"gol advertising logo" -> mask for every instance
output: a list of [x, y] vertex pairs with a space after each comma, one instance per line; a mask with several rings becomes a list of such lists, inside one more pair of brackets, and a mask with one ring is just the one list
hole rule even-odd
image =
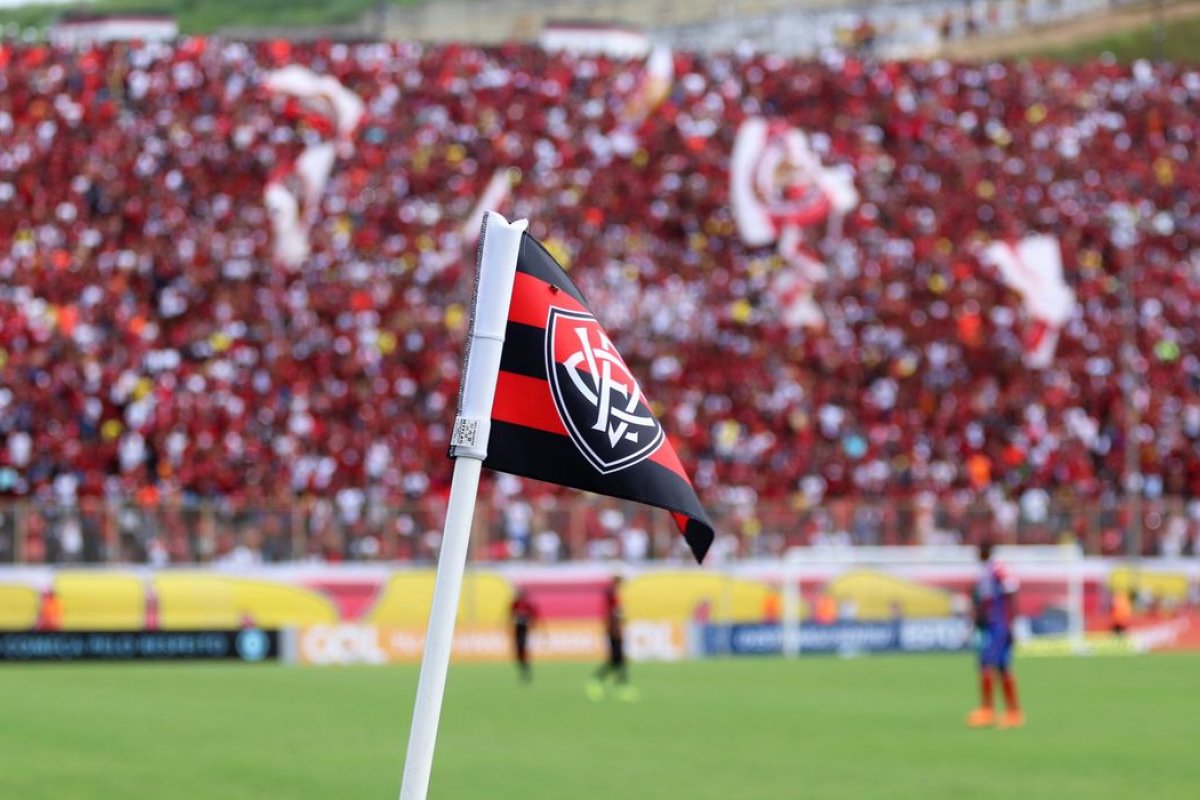
[[592, 465], [603, 475], [637, 464], [652, 455], [663, 440], [663, 431], [647, 404], [638, 384], [599, 323], [588, 313], [551, 307], [546, 328], [546, 352], [547, 372], [557, 410], [573, 442]]

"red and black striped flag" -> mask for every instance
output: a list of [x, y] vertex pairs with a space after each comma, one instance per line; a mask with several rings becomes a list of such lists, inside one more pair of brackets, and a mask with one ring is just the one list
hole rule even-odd
[[712, 526], [677, 455], [638, 384], [581, 295], [558, 264], [536, 239], [522, 232], [491, 416], [485, 466], [491, 469], [668, 509], [698, 561], [703, 559], [714, 538]]

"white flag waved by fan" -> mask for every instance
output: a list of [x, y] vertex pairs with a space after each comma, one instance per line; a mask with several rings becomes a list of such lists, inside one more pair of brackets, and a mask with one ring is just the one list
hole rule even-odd
[[264, 200], [272, 228], [273, 253], [276, 260], [290, 267], [298, 266], [310, 253], [310, 247], [307, 228], [301, 219], [299, 202], [295, 194], [282, 183], [277, 181], [268, 183], [264, 193]]
[[463, 239], [471, 248], [477, 244], [485, 213], [489, 210], [499, 210], [504, 209], [512, 192], [513, 179], [511, 171], [505, 167], [496, 171], [475, 204], [470, 214], [460, 229]]
[[310, 141], [293, 164], [287, 165], [268, 183], [264, 191], [264, 201], [271, 219], [275, 259], [290, 267], [298, 267], [310, 253], [309, 231], [318, 216], [321, 199], [327, 186], [339, 153], [348, 158], [354, 151], [353, 137], [365, 112], [365, 102], [332, 76], [317, 74], [304, 66], [291, 65], [268, 73], [262, 83], [270, 92], [296, 98], [308, 112], [325, 120], [320, 127], [335, 134], [338, 141]]
[[669, 95], [675, 78], [674, 57], [670, 48], [665, 45], [657, 45], [650, 53], [636, 87], [622, 111], [620, 115], [623, 124], [630, 127], [637, 127], [656, 110]]
[[1061, 246], [1057, 238], [1047, 235], [1032, 235], [1014, 244], [1006, 242], [994, 242], [984, 250], [985, 259], [996, 267], [1005, 283], [1022, 297], [1023, 305], [1033, 322], [1025, 336], [1025, 361], [1028, 366], [1039, 369], [1047, 368], [1053, 359], [1060, 331], [1073, 314], [1076, 301], [1074, 293], [1064, 280]]
[[293, 96], [299, 100], [311, 111], [322, 115], [329, 119], [341, 139], [348, 141], [364, 115], [365, 107], [363, 100], [334, 77], [327, 75], [320, 75], [305, 67], [298, 65], [290, 65], [267, 73], [263, 83], [268, 90], [280, 94]]
[[324, 193], [335, 162], [336, 155], [334, 145], [328, 142], [321, 142], [307, 147], [295, 161], [295, 171], [301, 182], [303, 190], [304, 209], [315, 209]]

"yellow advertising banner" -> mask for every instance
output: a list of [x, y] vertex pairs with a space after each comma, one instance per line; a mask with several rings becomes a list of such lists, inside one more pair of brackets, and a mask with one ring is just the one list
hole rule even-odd
[[[415, 663], [422, 657], [425, 629], [381, 627], [355, 624], [311, 625], [295, 631], [290, 646], [285, 645], [285, 659], [304, 665], [333, 665]], [[557, 621], [540, 624], [530, 634], [530, 654], [534, 661], [599, 661], [606, 656], [607, 642], [603, 628], [599, 623]], [[632, 660], [678, 660], [686, 657], [688, 652], [684, 626], [672, 622], [654, 621], [633, 621], [625, 627], [626, 652]], [[451, 659], [458, 662], [498, 662], [512, 659], [514, 651], [512, 631], [506, 626], [465, 627], [455, 631]]]

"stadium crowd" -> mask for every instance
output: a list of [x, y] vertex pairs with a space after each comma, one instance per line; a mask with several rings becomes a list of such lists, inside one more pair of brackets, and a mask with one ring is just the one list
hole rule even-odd
[[[1200, 71], [1170, 64], [865, 62], [842, 56], [804, 63], [757, 55], [675, 56], [675, 81], [665, 102], [635, 127], [621, 122], [641, 64], [507, 47], [245, 43], [186, 38], [175, 45], [117, 45], [78, 50], [0, 42], [0, 496], [68, 507], [116, 497], [148, 506], [218, 499], [232, 508], [332, 499], [330, 515], [358, 521], [374, 506], [442, 502], [452, 470], [444, 454], [455, 400], [473, 260], [460, 226], [496, 169], [512, 167], [517, 178], [506, 215], [531, 218], [531, 230], [563, 261], [653, 400], [702, 496], [735, 533], [795, 533], [789, 512], [848, 497], [903, 503], [926, 497], [978, 500], [1019, 513], [1057, 499], [1096, 504], [1130, 489], [1151, 499], [1200, 497]], [[833, 276], [816, 291], [827, 325], [816, 332], [781, 325], [770, 289], [777, 256], [739, 243], [729, 205], [729, 158], [738, 124], [752, 114], [778, 118], [811, 132], [826, 162], [851, 166], [862, 201], [837, 238], [812, 237]], [[313, 254], [296, 270], [273, 263], [262, 187], [314, 132], [258, 87], [264, 71], [291, 62], [334, 75], [368, 102], [353, 148], [343, 148], [312, 232]], [[1061, 238], [1067, 280], [1080, 302], [1047, 370], [1022, 364], [1020, 301], [978, 257], [984, 242], [1045, 231]], [[353, 527], [310, 554], [365, 557], [418, 549], [355, 545], [370, 527]], [[1139, 478], [1126, 470], [1127, 396], [1135, 403]], [[503, 496], [529, 504], [554, 489], [506, 480]], [[425, 527], [392, 515], [382, 539], [420, 537]], [[175, 561], [200, 557], [183, 539], [158, 545]], [[1127, 342], [1133, 386], [1121, 384]], [[1200, 531], [1196, 503], [1183, 524]], [[597, 515], [594, 538], [612, 537]]]

